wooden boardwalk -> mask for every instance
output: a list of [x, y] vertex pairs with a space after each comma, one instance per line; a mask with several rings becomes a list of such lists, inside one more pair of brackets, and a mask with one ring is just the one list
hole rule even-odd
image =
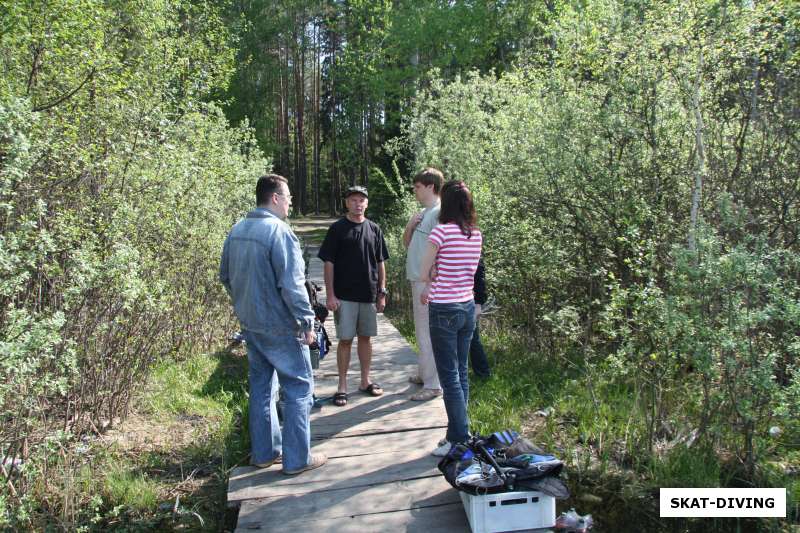
[[[407, 378], [414, 370], [417, 356], [405, 340], [383, 315], [378, 316], [378, 335], [373, 341], [372, 378], [383, 386], [385, 393], [380, 397], [368, 397], [358, 392], [359, 367], [354, 345], [348, 378], [349, 402], [345, 408], [327, 404], [311, 413], [312, 450], [326, 453], [330, 461], [321, 468], [293, 477], [283, 476], [278, 465], [265, 470], [239, 466], [231, 473], [228, 490], [228, 504], [240, 507], [236, 532], [254, 531], [332, 532], [397, 531], [462, 533], [470, 530], [459, 495], [442, 477], [436, 466], [438, 459], [429, 454], [445, 433], [446, 417], [442, 399], [413, 403], [406, 398], [420, 387], [408, 383]], [[331, 397], [337, 386], [335, 329], [330, 318], [325, 324], [333, 342], [333, 350], [322, 362], [315, 374], [317, 398]], [[309, 277], [322, 285], [322, 266], [313, 248], [310, 252]]]

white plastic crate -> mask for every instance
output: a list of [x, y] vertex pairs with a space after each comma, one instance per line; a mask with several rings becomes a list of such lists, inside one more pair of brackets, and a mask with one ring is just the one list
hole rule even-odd
[[555, 498], [537, 491], [509, 492], [475, 496], [459, 491], [473, 533], [491, 533], [554, 527], [556, 518]]

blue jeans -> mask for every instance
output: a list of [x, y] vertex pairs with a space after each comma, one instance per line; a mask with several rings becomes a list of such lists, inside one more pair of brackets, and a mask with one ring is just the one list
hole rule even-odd
[[[249, 331], [245, 331], [249, 365], [249, 428], [253, 463], [262, 463], [270, 461], [282, 453], [284, 470], [295, 470], [310, 463], [310, 436], [309, 415], [313, 402], [313, 377], [308, 346], [303, 344], [302, 340], [291, 335], [280, 336], [274, 335], [267, 336]], [[284, 392], [283, 405], [283, 429], [281, 430], [276, 410], [277, 390], [273, 377], [275, 373]]]
[[469, 436], [469, 424], [467, 412], [467, 405], [469, 394], [468, 374], [467, 376], [469, 347], [475, 326], [473, 301], [457, 303], [429, 303], [429, 322], [431, 341], [439, 380], [443, 390], [443, 398], [448, 418], [448, 425], [446, 439], [450, 442], [465, 442]]
[[489, 377], [491, 374], [491, 370], [488, 361], [487, 355], [480, 339], [479, 326], [476, 324], [470, 346], [469, 354], [470, 356], [470, 364], [475, 374], [480, 377]]

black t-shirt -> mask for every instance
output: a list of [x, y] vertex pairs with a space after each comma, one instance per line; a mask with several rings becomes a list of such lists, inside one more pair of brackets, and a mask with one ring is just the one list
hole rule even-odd
[[377, 300], [378, 264], [389, 259], [388, 250], [380, 227], [369, 219], [357, 224], [344, 217], [330, 226], [317, 256], [323, 261], [328, 261], [334, 264], [334, 291], [337, 298], [349, 301], [371, 303]]

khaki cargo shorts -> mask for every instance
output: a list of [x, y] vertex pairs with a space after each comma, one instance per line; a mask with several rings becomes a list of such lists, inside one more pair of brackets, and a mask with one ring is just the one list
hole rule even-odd
[[375, 303], [368, 303], [340, 300], [340, 305], [334, 314], [337, 337], [344, 340], [350, 340], [357, 336], [372, 337], [377, 335], [377, 312]]

